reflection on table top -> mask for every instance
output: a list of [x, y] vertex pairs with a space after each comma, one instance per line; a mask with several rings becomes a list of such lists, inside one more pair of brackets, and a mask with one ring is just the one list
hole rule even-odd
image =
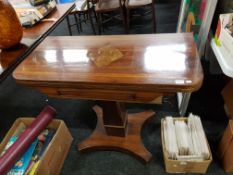
[[[46, 86], [60, 86], [73, 87], [82, 86], [86, 88], [104, 88], [115, 89], [113, 88], [123, 89], [153, 91], [163, 91], [170, 92], [185, 91], [189, 92], [197, 90], [201, 85], [203, 78], [202, 69], [193, 37], [191, 33], [186, 34], [182, 33], [180, 34], [159, 34], [137, 35], [89, 36], [55, 37], [47, 37], [17, 68], [14, 73], [14, 77], [19, 83], [26, 84], [32, 84], [37, 85], [46, 84]], [[123, 57], [107, 66], [102, 67], [98, 67], [88, 58], [88, 53], [107, 45], [122, 51]]]
[[55, 21], [50, 21], [40, 22], [31, 28], [28, 28], [24, 29], [23, 39], [22, 39], [20, 44], [14, 48], [7, 50], [0, 50], [0, 82], [2, 82], [15, 68], [25, 57], [28, 54], [54, 29], [70, 12], [75, 6], [74, 4], [63, 4], [61, 5], [57, 5], [57, 8], [50, 14], [45, 18], [54, 18], [57, 20]]

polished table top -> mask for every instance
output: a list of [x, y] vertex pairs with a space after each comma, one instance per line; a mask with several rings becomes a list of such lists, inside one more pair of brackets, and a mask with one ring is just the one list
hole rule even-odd
[[[177, 33], [173, 34], [158, 34], [136, 35], [91, 36], [53, 37], [47, 37], [16, 69], [13, 74], [14, 77], [19, 83], [33, 86], [56, 87], [60, 87], [84, 89], [103, 89], [123, 91], [125, 90], [132, 91], [143, 91], [148, 92], [152, 91], [161, 92], [191, 92], [199, 89], [203, 80], [203, 73], [195, 43], [191, 33]], [[106, 45], [110, 45], [123, 53], [123, 57], [107, 66], [101, 67], [96, 66], [89, 58], [87, 53], [98, 49]]]
[[[14, 71], [13, 76], [17, 82], [36, 89], [50, 96], [61, 98], [73, 98], [98, 99], [101, 107], [96, 106], [93, 108], [97, 116], [97, 125], [90, 137], [78, 144], [78, 149], [83, 152], [99, 150], [114, 150], [128, 153], [145, 162], [150, 161], [152, 154], [146, 150], [141, 140], [141, 129], [144, 123], [150, 119], [155, 113], [151, 110], [139, 113], [127, 114], [125, 110], [122, 102], [134, 102], [145, 103], [157, 101], [166, 93], [173, 94], [178, 91], [189, 92], [195, 91], [201, 86], [203, 79], [203, 74], [195, 43], [191, 33], [176, 33], [174, 34], [123, 35], [113, 36], [89, 36], [55, 37], [47, 37]], [[120, 59], [116, 60], [108, 65], [98, 66], [92, 61], [93, 53], [104, 53], [103, 48], [109, 48], [107, 54], [103, 57], [105, 61], [113, 58], [117, 55], [121, 55], [118, 51], [123, 55]]]
[[14, 69], [25, 57], [28, 54], [50, 33], [72, 10], [75, 6], [73, 3], [69, 3], [71, 4], [67, 4], [57, 5], [57, 8], [49, 14], [46, 18], [53, 18], [57, 20], [53, 21], [50, 21], [40, 22], [34, 26], [30, 28], [25, 28], [24, 30], [23, 37], [20, 44], [16, 47], [8, 50], [0, 50], [0, 82], [2, 82]]

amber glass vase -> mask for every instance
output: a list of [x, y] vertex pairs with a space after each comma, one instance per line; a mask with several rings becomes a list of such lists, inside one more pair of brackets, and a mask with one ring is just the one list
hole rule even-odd
[[22, 38], [23, 34], [23, 30], [19, 20], [16, 13], [14, 9], [11, 5], [7, 0], [0, 0], [0, 49], [7, 49], [15, 46], [19, 43]]

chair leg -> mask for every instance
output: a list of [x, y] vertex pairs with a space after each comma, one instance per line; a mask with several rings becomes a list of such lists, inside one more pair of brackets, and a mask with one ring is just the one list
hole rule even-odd
[[128, 35], [130, 28], [130, 9], [127, 8], [126, 11], [126, 32]]
[[85, 15], [82, 13], [77, 15], [79, 15], [79, 19], [78, 17], [79, 21], [79, 23], [80, 31], [83, 32], [82, 25], [82, 21], [83, 23], [82, 17]]
[[95, 9], [93, 7], [93, 11], [95, 18], [97, 24], [97, 19], [98, 21], [97, 16]]
[[123, 24], [125, 33], [126, 34], [130, 33], [128, 31], [127, 25], [127, 21], [124, 9], [122, 8], [121, 7], [121, 12], [123, 20]]
[[88, 18], [88, 15], [86, 14], [83, 15], [84, 21], [85, 25]]
[[92, 9], [94, 10], [92, 10], [94, 14], [95, 19], [97, 26], [96, 24], [97, 28], [98, 32], [100, 29], [99, 30], [98, 18], [97, 14], [94, 8]]
[[74, 14], [74, 16], [77, 28], [78, 33], [80, 33], [79, 22], [80, 22], [79, 19], [78, 19], [76, 14]]
[[153, 33], [156, 33], [156, 18], [155, 9], [155, 5], [154, 0], [152, 0], [152, 14], [153, 28]]
[[97, 16], [97, 20], [98, 32], [100, 36], [101, 34], [101, 14], [98, 13]]
[[69, 35], [72, 36], [71, 25], [70, 24], [69, 15], [65, 18], [67, 19], [67, 23], [68, 27]]
[[89, 10], [88, 13], [88, 17], [90, 21], [91, 25], [94, 35], [96, 35], [95, 29], [93, 21], [91, 14], [92, 10]]

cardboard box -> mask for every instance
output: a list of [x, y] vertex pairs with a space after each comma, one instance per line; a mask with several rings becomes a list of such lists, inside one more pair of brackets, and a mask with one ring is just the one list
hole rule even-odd
[[218, 22], [218, 24], [215, 36], [215, 41], [224, 57], [226, 57], [233, 58], [233, 38], [230, 33], [231, 33], [231, 31], [227, 29], [227, 26], [232, 23], [233, 15], [233, 13], [228, 13], [230, 14], [220, 14]]
[[[35, 175], [57, 175], [59, 174], [64, 162], [67, 155], [73, 139], [68, 129], [63, 121], [61, 120], [54, 119], [50, 123], [47, 128], [55, 129], [57, 131], [56, 132], [46, 150], [41, 158], [41, 161], [36, 171]], [[0, 152], [2, 152], [8, 141], [13, 134], [18, 125], [22, 122], [27, 126], [31, 124], [34, 119], [32, 118], [18, 118], [14, 123], [8, 132], [3, 140], [0, 145]]]
[[[163, 125], [164, 119], [162, 119], [161, 122], [161, 135], [162, 143], [163, 155], [164, 159], [165, 169], [167, 173], [201, 173], [205, 174], [209, 166], [212, 161], [212, 157], [210, 149], [210, 147], [209, 146], [210, 157], [208, 160], [198, 161], [183, 161], [170, 159], [168, 158], [168, 154], [165, 148], [164, 138], [163, 131]], [[187, 118], [181, 117], [183, 118], [174, 118], [172, 119], [179, 120], [183, 120], [187, 121]]]
[[224, 88], [222, 91], [222, 95], [225, 103], [225, 105], [224, 105], [226, 113], [229, 118], [233, 119], [233, 80], [231, 80]]
[[227, 172], [233, 172], [233, 120], [229, 120], [228, 126], [226, 128], [224, 132], [218, 148], [217, 154], [220, 159], [221, 159], [223, 166], [224, 170]]

